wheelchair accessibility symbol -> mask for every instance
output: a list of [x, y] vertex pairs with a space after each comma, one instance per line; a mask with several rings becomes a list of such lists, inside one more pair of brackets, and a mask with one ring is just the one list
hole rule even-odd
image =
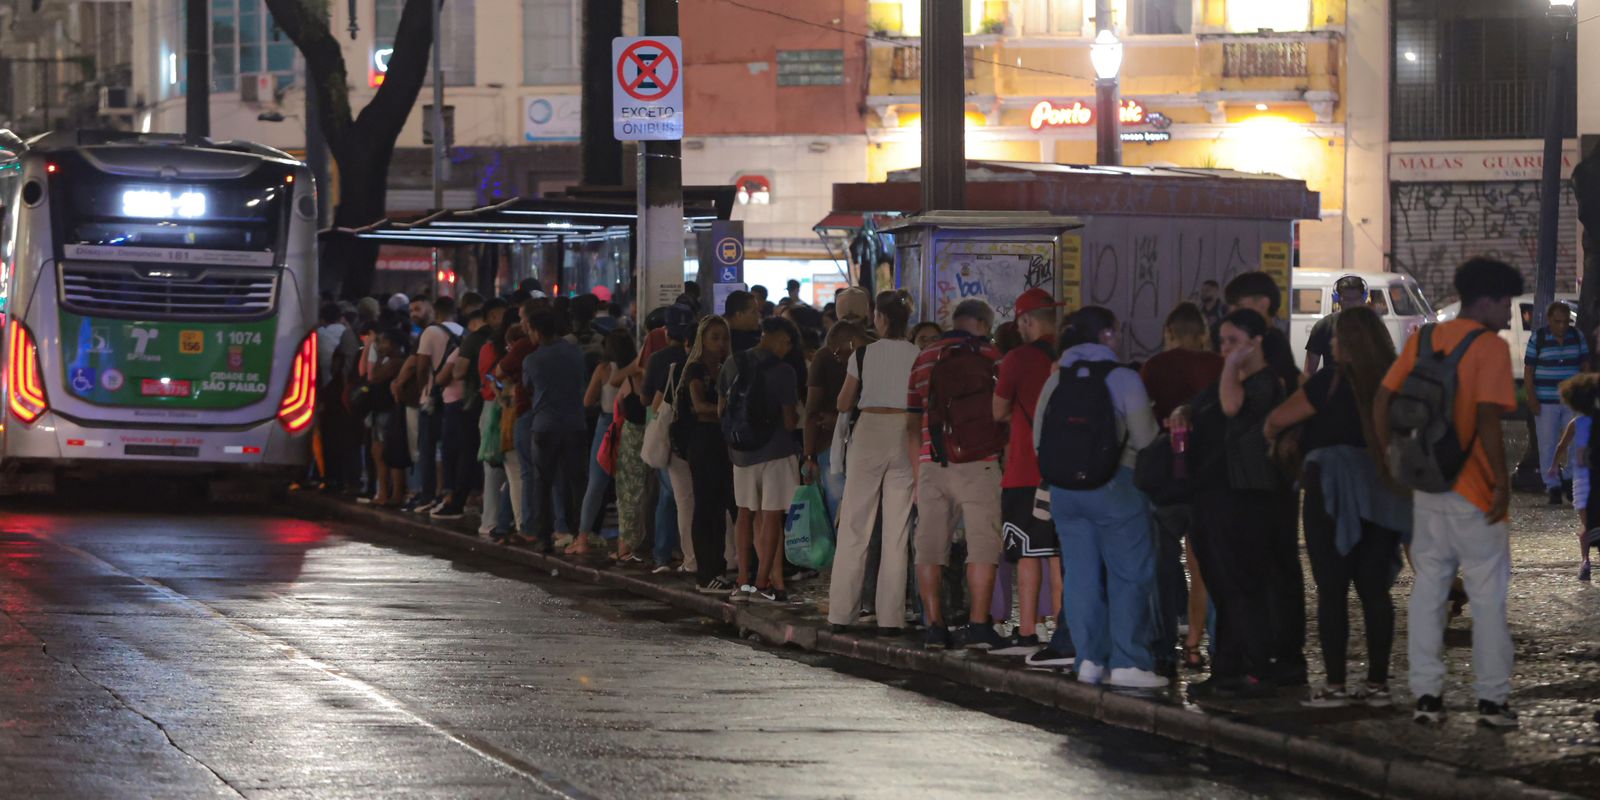
[[86, 367], [75, 367], [70, 370], [69, 380], [72, 389], [76, 392], [81, 394], [91, 392], [96, 384], [96, 375], [94, 369]]

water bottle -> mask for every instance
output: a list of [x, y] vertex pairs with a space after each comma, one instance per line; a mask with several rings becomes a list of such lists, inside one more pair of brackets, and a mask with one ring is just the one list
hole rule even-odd
[[1176, 480], [1187, 480], [1188, 474], [1186, 453], [1189, 431], [1187, 423], [1179, 423], [1172, 426], [1170, 434], [1171, 446], [1173, 455], [1172, 468], [1172, 477]]

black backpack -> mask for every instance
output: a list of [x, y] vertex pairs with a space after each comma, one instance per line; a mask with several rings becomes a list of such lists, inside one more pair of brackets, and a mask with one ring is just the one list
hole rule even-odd
[[1118, 434], [1118, 414], [1107, 381], [1109, 374], [1122, 366], [1114, 361], [1088, 361], [1062, 367], [1058, 374], [1058, 384], [1040, 418], [1042, 426], [1038, 450], [1040, 473], [1045, 482], [1054, 487], [1080, 491], [1098, 488], [1110, 482], [1120, 467], [1127, 436]]
[[1391, 475], [1402, 485], [1421, 492], [1441, 493], [1450, 491], [1469, 458], [1473, 441], [1461, 442], [1455, 426], [1454, 409], [1459, 380], [1458, 367], [1471, 345], [1488, 330], [1482, 328], [1472, 331], [1448, 354], [1433, 350], [1432, 337], [1436, 325], [1430, 324], [1418, 331], [1418, 347], [1414, 365], [1401, 387], [1391, 400], [1389, 420], [1392, 433], [1387, 455]]
[[754, 451], [768, 445], [780, 426], [782, 409], [773, 403], [766, 388], [766, 374], [770, 369], [788, 366], [777, 358], [760, 359], [757, 351], [749, 350], [735, 355], [736, 376], [728, 392], [721, 422], [724, 437], [729, 447], [742, 452]]

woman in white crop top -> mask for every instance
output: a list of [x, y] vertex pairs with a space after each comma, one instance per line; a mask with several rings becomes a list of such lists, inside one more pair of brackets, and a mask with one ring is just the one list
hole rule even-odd
[[852, 353], [838, 404], [841, 424], [854, 417], [845, 460], [845, 483], [832, 576], [829, 622], [837, 627], [855, 623], [860, 606], [869, 541], [881, 507], [882, 543], [875, 606], [879, 627], [892, 636], [903, 625], [911, 510], [914, 499], [913, 471], [906, 439], [906, 414], [910, 374], [920, 350], [905, 339], [910, 307], [893, 293], [880, 293], [874, 323], [880, 340]]

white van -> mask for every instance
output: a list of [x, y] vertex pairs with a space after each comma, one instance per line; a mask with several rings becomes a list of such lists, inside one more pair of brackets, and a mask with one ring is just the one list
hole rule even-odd
[[1387, 272], [1316, 271], [1296, 268], [1291, 273], [1290, 314], [1290, 339], [1297, 365], [1304, 366], [1304, 351], [1312, 326], [1334, 310], [1333, 293], [1335, 285], [1340, 278], [1351, 275], [1364, 279], [1369, 287], [1371, 306], [1384, 320], [1398, 348], [1422, 325], [1435, 320], [1435, 313], [1414, 279], [1404, 274]]
[[[1543, 310], [1535, 311], [1533, 294], [1524, 294], [1514, 299], [1510, 327], [1498, 335], [1510, 345], [1513, 377], [1520, 382], [1524, 375], [1524, 356], [1533, 331], [1545, 326]], [[1559, 292], [1554, 295], [1555, 299], [1568, 305], [1571, 310], [1574, 327], [1581, 332], [1585, 329], [1578, 315], [1578, 297], [1577, 293]], [[1441, 309], [1438, 314], [1438, 321], [1442, 322], [1452, 320], [1459, 314], [1460, 304], [1455, 302]]]

